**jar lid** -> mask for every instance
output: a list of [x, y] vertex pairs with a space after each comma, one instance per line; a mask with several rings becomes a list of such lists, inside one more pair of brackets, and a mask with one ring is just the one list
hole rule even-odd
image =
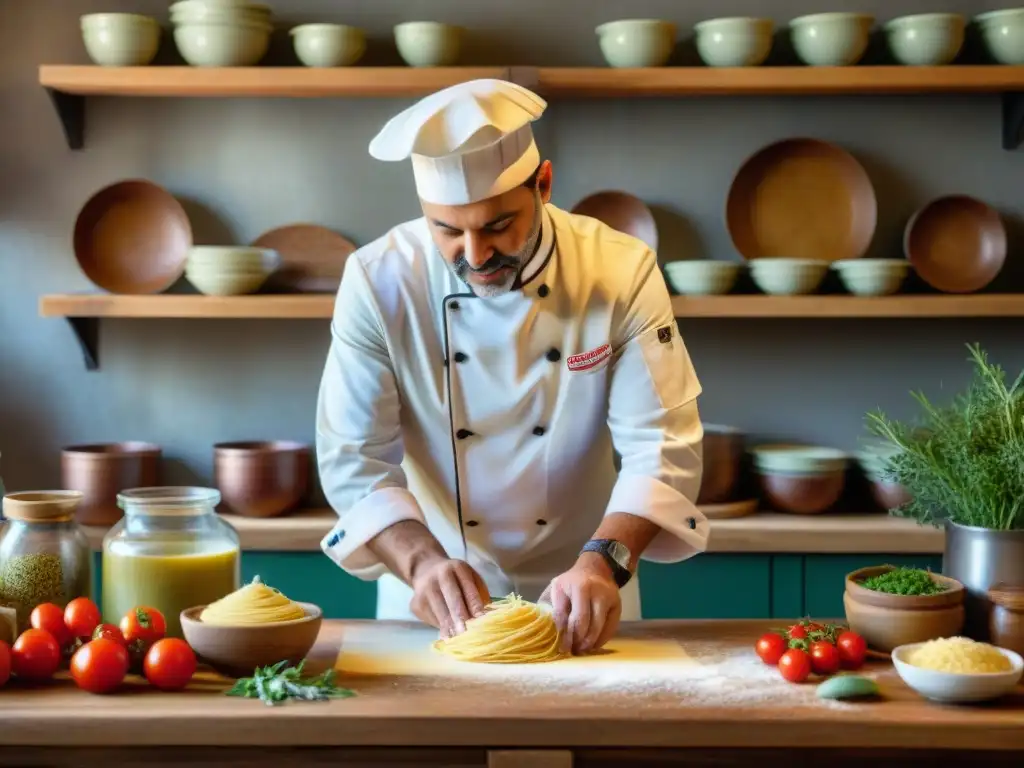
[[72, 520], [75, 512], [84, 494], [78, 491], [68, 490], [59, 491], [40, 491], [13, 493], [3, 497], [3, 513], [6, 518], [26, 522], [63, 522]]
[[992, 587], [988, 592], [989, 598], [995, 603], [1011, 610], [1017, 611], [1024, 610], [1024, 586], [1001, 583]]
[[139, 512], [146, 514], [173, 515], [194, 515], [206, 512], [208, 508], [216, 507], [221, 502], [221, 493], [216, 489], [182, 486], [171, 486], [128, 489], [117, 495], [118, 506], [128, 514]]

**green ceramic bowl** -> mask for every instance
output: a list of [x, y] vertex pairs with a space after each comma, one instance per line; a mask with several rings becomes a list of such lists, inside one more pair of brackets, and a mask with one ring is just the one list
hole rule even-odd
[[776, 474], [806, 475], [842, 471], [848, 466], [848, 455], [837, 449], [827, 447], [793, 444], [765, 444], [751, 448], [754, 466], [759, 470]]
[[965, 37], [966, 19], [959, 14], [949, 13], [926, 13], [895, 18], [884, 26], [891, 53], [899, 63], [911, 66], [938, 66], [951, 64], [962, 48]]
[[366, 40], [363, 30], [352, 26], [337, 24], [303, 24], [290, 30], [296, 56], [307, 67], [324, 68], [352, 66], [362, 58], [366, 49]]
[[452, 66], [458, 63], [465, 31], [459, 26], [432, 21], [407, 21], [394, 26], [394, 38], [399, 54], [408, 65], [415, 67], [429, 67]]
[[790, 22], [791, 41], [798, 56], [805, 64], [813, 66], [848, 66], [856, 64], [863, 56], [869, 44], [871, 30], [874, 24], [874, 17], [867, 14], [838, 12], [799, 16]]
[[1024, 8], [1013, 8], [984, 13], [973, 18], [980, 30], [983, 41], [991, 57], [999, 63], [1007, 65], [1024, 65]]
[[841, 281], [850, 293], [861, 296], [877, 296], [893, 294], [899, 290], [911, 268], [909, 262], [904, 259], [851, 259], [833, 262], [832, 267], [839, 275]]
[[639, 68], [664, 66], [670, 58], [675, 45], [677, 29], [673, 23], [667, 21], [651, 19], [623, 19], [600, 24], [596, 29], [602, 54], [609, 65], [616, 68]]
[[664, 268], [669, 284], [679, 293], [685, 295], [718, 295], [727, 294], [733, 287], [742, 268], [742, 264], [716, 260], [683, 260], [666, 264]]
[[799, 295], [810, 294], [816, 291], [830, 268], [829, 262], [811, 259], [779, 258], [760, 258], [751, 260], [749, 264], [751, 275], [756, 285], [767, 294], [776, 295]]
[[772, 49], [774, 24], [770, 19], [742, 17], [706, 19], [695, 26], [695, 42], [698, 53], [703, 62], [709, 66], [718, 67], [736, 67], [757, 66], [763, 63]]

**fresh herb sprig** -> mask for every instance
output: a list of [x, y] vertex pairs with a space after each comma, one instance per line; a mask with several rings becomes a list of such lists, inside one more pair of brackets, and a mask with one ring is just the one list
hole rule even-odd
[[911, 596], [921, 596], [934, 595], [947, 591], [947, 587], [934, 579], [928, 571], [914, 568], [898, 567], [865, 579], [861, 582], [861, 586], [873, 591], [896, 595]]
[[281, 705], [290, 699], [305, 701], [324, 701], [355, 696], [355, 692], [349, 689], [338, 687], [334, 681], [335, 673], [333, 669], [329, 669], [317, 676], [309, 678], [302, 677], [304, 661], [297, 666], [289, 666], [286, 660], [273, 665], [255, 669], [253, 677], [239, 679], [225, 694], [229, 696], [260, 699], [270, 706]]
[[876, 410], [866, 416], [869, 431], [891, 443], [898, 450], [886, 459], [884, 471], [886, 478], [903, 486], [912, 500], [894, 511], [894, 515], [913, 519], [922, 524], [940, 525], [947, 519], [956, 524], [996, 530], [1024, 529], [1024, 370], [1009, 386], [1001, 366], [991, 363], [978, 343], [967, 346], [975, 372], [969, 386], [948, 405], [940, 408], [919, 391], [911, 394], [923, 410], [920, 424], [901, 423]]

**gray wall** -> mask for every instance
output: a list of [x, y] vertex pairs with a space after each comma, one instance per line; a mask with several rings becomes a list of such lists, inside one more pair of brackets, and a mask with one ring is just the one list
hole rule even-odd
[[[37, 316], [40, 294], [94, 290], [75, 264], [69, 238], [78, 209], [95, 190], [118, 179], [145, 176], [185, 199], [200, 243], [245, 242], [271, 227], [304, 219], [334, 226], [362, 244], [418, 212], [408, 168], [372, 162], [365, 149], [376, 129], [407, 102], [396, 100], [94, 100], [89, 103], [86, 151], [71, 153], [36, 75], [39, 63], [87, 63], [77, 28], [80, 12], [127, 9], [162, 16], [168, 3], [157, 0], [0, 0], [0, 447], [3, 475], [10, 490], [54, 486], [58, 481], [60, 447], [71, 443], [131, 439], [158, 441], [176, 462], [170, 481], [210, 481], [211, 445], [220, 440], [278, 438], [312, 440], [315, 397], [328, 340], [327, 322], [115, 321], [101, 327], [101, 371], [87, 373], [66, 323]], [[662, 260], [693, 256], [736, 259], [721, 220], [729, 180], [744, 157], [765, 143], [791, 135], [811, 135], [841, 143], [860, 157], [875, 181], [881, 210], [873, 255], [899, 255], [903, 223], [916, 206], [938, 193], [962, 192], [980, 196], [1004, 212], [1011, 228], [1011, 261], [998, 287], [1019, 287], [1013, 276], [1024, 236], [1024, 154], [1001, 151], [997, 96], [556, 102], [538, 130], [543, 152], [556, 163], [555, 203], [565, 207], [600, 187], [627, 189], [657, 206], [664, 226]], [[706, 420], [737, 425], [757, 435], [855, 447], [867, 409], [880, 405], [903, 417], [913, 412], [907, 390], [919, 387], [939, 396], [962, 385], [969, 373], [964, 342], [979, 340], [1014, 373], [1024, 362], [1019, 321], [899, 320], [795, 321], [700, 320], [681, 324], [705, 390], [701, 407]], [[475, 30], [468, 63], [600, 65], [593, 26], [624, 14], [609, 0], [519, 0], [515, 3], [276, 0], [282, 26], [306, 20], [342, 20], [366, 27], [378, 40], [368, 62], [392, 63], [389, 26], [405, 18], [428, 17], [457, 21]], [[978, 11], [1000, 7], [1000, 0], [863, 0], [857, 5], [829, 0], [788, 0], [767, 5], [749, 0], [638, 0], [631, 15], [671, 18], [684, 26], [715, 15], [765, 14], [781, 22], [801, 13], [859, 7], [884, 19], [904, 13], [938, 10]], [[284, 35], [274, 56], [290, 63]], [[173, 60], [173, 43], [166, 39], [161, 60]]]

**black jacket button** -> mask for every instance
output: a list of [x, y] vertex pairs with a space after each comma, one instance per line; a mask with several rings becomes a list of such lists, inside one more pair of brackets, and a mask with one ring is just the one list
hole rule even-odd
[[548, 361], [553, 362], [557, 362], [561, 359], [561, 355], [559, 349], [552, 348], [547, 352], [546, 357]]
[[545, 298], [549, 295], [550, 291], [549, 286], [543, 284], [538, 287], [537, 293], [540, 298]]
[[696, 523], [695, 519], [691, 517], [692, 518], [687, 518], [687, 521], [686, 521], [688, 525], [691, 530], [695, 530], [697, 526]]
[[458, 311], [460, 308], [459, 302], [454, 300], [449, 303], [449, 306], [450, 310], [454, 311]]
[[469, 358], [465, 353], [461, 352], [456, 352], [454, 356], [455, 363], [462, 363], [466, 362]]
[[539, 526], [543, 526], [547, 525], [547, 521], [543, 519], [538, 519], [535, 523]]
[[532, 430], [532, 434], [539, 437], [544, 435], [546, 431], [544, 427], [538, 426]]
[[466, 521], [465, 525], [468, 527], [475, 527], [480, 524], [475, 520], [468, 520], [470, 521]]
[[460, 441], [474, 435], [472, 431], [463, 428], [457, 431], [456, 436]]

